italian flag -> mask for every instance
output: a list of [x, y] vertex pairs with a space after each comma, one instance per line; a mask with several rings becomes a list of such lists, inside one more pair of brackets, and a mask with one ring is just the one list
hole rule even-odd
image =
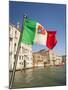
[[[23, 32], [21, 34], [21, 40], [20, 38], [22, 44], [23, 43], [29, 45], [35, 44], [42, 45], [43, 45], [49, 48], [49, 49], [53, 49], [57, 42], [56, 37], [56, 31], [49, 31], [45, 30], [43, 26], [37, 22], [35, 21], [33, 21], [29, 19], [24, 19]], [[40, 29], [40, 33], [39, 31]]]
[[26, 44], [31, 45], [34, 43], [34, 40], [36, 36], [38, 30], [43, 30], [43, 26], [37, 22], [35, 21], [33, 21], [29, 19], [24, 19], [23, 32], [21, 34], [21, 42]]
[[56, 31], [49, 31], [43, 30], [39, 33], [37, 33], [34, 41], [35, 41], [35, 44], [42, 45], [46, 46], [47, 48], [52, 49], [54, 48], [57, 42], [56, 37]]

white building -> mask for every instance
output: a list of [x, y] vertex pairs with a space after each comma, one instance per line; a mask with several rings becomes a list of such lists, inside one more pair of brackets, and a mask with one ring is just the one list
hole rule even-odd
[[[9, 28], [9, 70], [12, 70], [13, 68], [14, 63], [16, 55], [18, 44], [20, 36], [20, 31], [19, 24], [18, 22], [17, 29], [14, 25], [10, 25]], [[17, 65], [16, 69], [18, 70], [19, 69], [28, 68], [32, 67], [32, 46], [31, 45], [27, 45], [23, 43], [21, 43], [20, 50], [19, 52]]]
[[33, 65], [34, 67], [39, 66], [51, 66], [62, 65], [62, 56], [60, 56], [53, 52], [53, 50], [46, 51], [44, 48], [43, 50], [41, 50], [37, 52], [33, 53]]
[[60, 56], [55, 53], [51, 50], [49, 52], [50, 64], [51, 65], [61, 65], [62, 63], [62, 56]]

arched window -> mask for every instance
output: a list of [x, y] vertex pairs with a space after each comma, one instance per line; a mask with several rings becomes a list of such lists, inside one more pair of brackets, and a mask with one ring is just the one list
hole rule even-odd
[[22, 55], [22, 59], [23, 61], [23, 57]]
[[17, 31], [15, 31], [15, 39], [17, 39]]
[[14, 45], [14, 52], [16, 52], [16, 42]]

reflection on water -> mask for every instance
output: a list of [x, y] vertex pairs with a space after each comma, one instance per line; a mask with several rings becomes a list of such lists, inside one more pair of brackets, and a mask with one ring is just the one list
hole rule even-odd
[[13, 87], [14, 88], [20, 88], [23, 87], [21, 88], [28, 87], [40, 87], [45, 86], [43, 87], [48, 86], [56, 86], [65, 85], [66, 81], [66, 79], [65, 75], [66, 77], [65, 72], [65, 67], [61, 66], [59, 67], [45, 67], [47, 68], [40, 67], [32, 69], [22, 70], [22, 72], [20, 71], [16, 71], [15, 76]]

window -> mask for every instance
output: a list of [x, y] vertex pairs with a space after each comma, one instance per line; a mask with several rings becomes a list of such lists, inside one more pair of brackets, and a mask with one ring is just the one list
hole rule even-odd
[[14, 49], [16, 49], [16, 42], [14, 45]]
[[16, 42], [14, 45], [14, 53], [16, 50]]
[[21, 45], [19, 48], [21, 49]]
[[21, 63], [22, 62], [18, 63], [21, 64]]
[[17, 31], [15, 31], [15, 35], [17, 35]]
[[22, 59], [23, 61], [23, 57], [22, 55]]
[[12, 41], [14, 39], [10, 37], [9, 40], [10, 41]]
[[24, 53], [28, 53], [28, 50], [26, 49], [24, 49]]
[[24, 48], [22, 46], [22, 53], [24, 53]]
[[12, 55], [12, 52], [9, 52], [9, 55]]
[[19, 56], [19, 59], [21, 59], [21, 56]]
[[14, 60], [16, 57], [16, 53], [14, 56]]
[[15, 31], [15, 39], [17, 39], [17, 31]]
[[16, 48], [16, 43], [14, 45]]
[[18, 63], [22, 65], [23, 65], [23, 62]]

